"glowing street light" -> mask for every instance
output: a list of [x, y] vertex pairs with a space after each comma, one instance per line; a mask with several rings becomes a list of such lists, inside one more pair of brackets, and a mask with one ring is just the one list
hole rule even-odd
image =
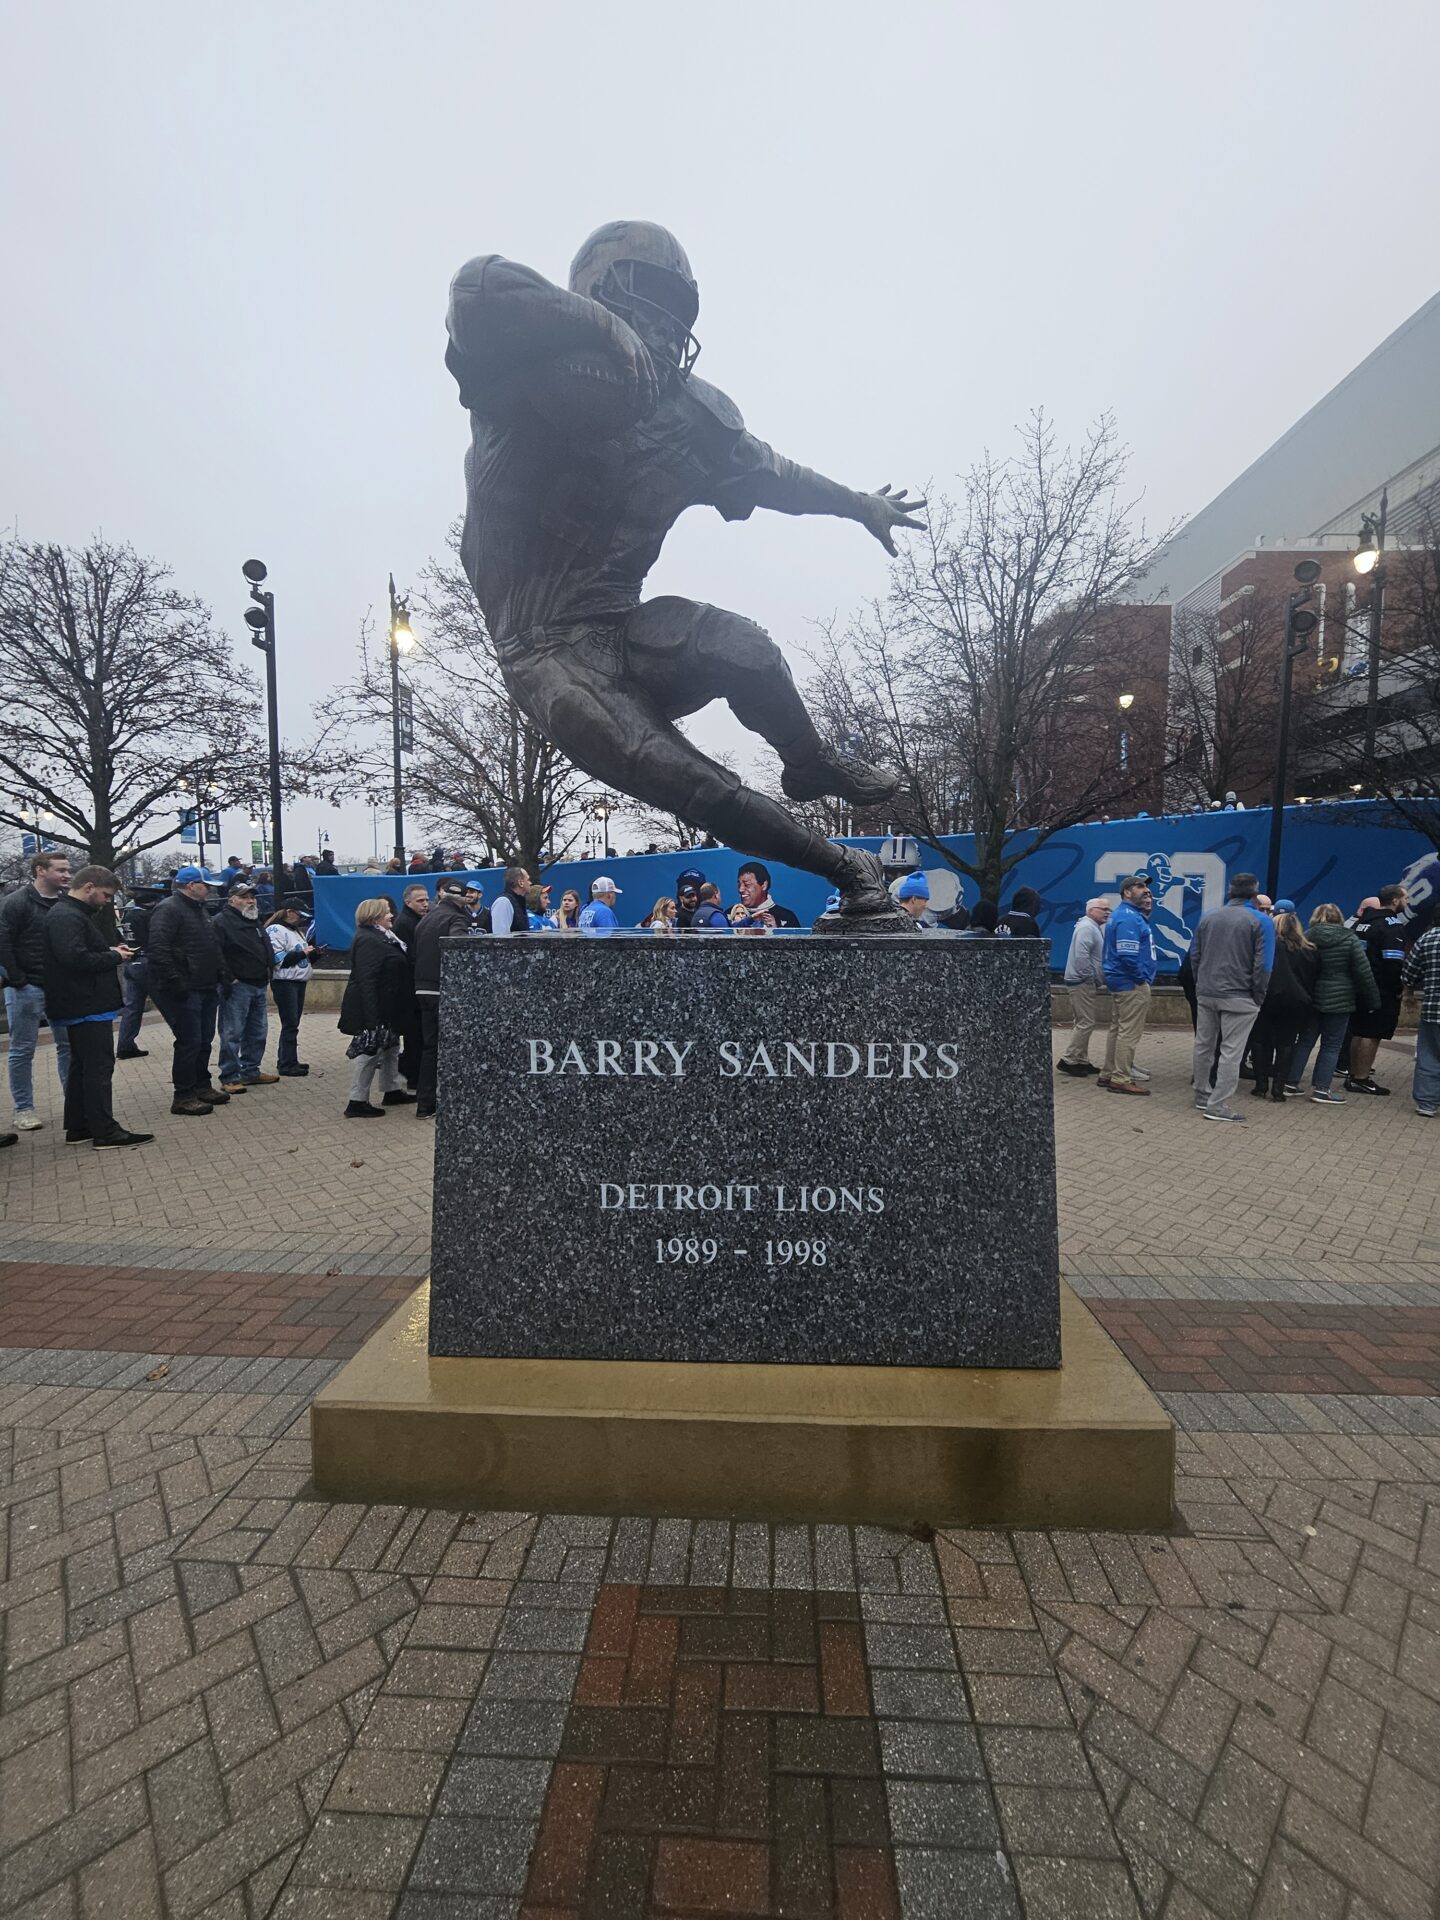
[[1375, 754], [1380, 672], [1380, 638], [1385, 582], [1384, 554], [1388, 508], [1388, 488], [1381, 495], [1378, 515], [1364, 513], [1359, 537], [1361, 544], [1352, 564], [1361, 577], [1374, 574], [1370, 592], [1367, 695], [1364, 751], [1366, 768], [1373, 768]]

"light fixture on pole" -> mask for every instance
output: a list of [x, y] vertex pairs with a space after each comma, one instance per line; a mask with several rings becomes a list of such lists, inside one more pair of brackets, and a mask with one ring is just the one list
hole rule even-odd
[[[1119, 729], [1118, 738], [1118, 764], [1121, 771], [1128, 771], [1129, 763], [1130, 736], [1127, 728], [1122, 724]], [[1122, 716], [1127, 715], [1135, 700], [1135, 695], [1128, 691], [1121, 691], [1117, 697], [1117, 706]]]
[[272, 869], [273, 898], [277, 908], [284, 905], [281, 793], [274, 603], [274, 594], [262, 587], [268, 573], [264, 563], [255, 558], [243, 563], [242, 572], [249, 585], [250, 597], [256, 604], [246, 609], [244, 618], [251, 631], [252, 644], [265, 653], [266, 675], [271, 830], [268, 862]]
[[607, 793], [602, 793], [592, 804], [592, 815], [600, 824], [600, 847], [602, 857], [609, 858], [611, 853], [608, 838], [608, 821], [615, 809], [615, 799]]
[[391, 689], [394, 856], [403, 863], [405, 854], [401, 762], [402, 750], [413, 750], [413, 719], [408, 742], [402, 739], [401, 692], [399, 676], [400, 655], [410, 653], [418, 642], [410, 624], [408, 600], [397, 594], [393, 574], [388, 578], [390, 613], [388, 631]]
[[1366, 768], [1373, 769], [1376, 743], [1380, 672], [1380, 637], [1386, 574], [1384, 558], [1388, 503], [1388, 488], [1381, 493], [1378, 515], [1367, 513], [1362, 516], [1359, 549], [1353, 559], [1354, 569], [1362, 576], [1372, 576], [1370, 594], [1368, 652], [1368, 670], [1364, 756]]
[[1321, 571], [1320, 562], [1302, 559], [1293, 570], [1298, 587], [1288, 596], [1283, 640], [1281, 686], [1275, 777], [1272, 794], [1266, 889], [1272, 898], [1278, 893], [1289, 748], [1289, 734], [1294, 660], [1309, 651], [1310, 638], [1318, 628], [1318, 616], [1306, 607]]

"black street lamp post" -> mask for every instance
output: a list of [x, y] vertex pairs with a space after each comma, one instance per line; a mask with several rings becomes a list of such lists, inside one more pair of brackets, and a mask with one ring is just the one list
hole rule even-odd
[[401, 690], [399, 676], [399, 660], [401, 653], [409, 653], [416, 641], [411, 627], [407, 599], [397, 595], [393, 574], [389, 578], [390, 613], [388, 631], [391, 690], [394, 856], [403, 863], [406, 856], [404, 829], [401, 762], [402, 750], [413, 750], [413, 739], [402, 739]]
[[274, 594], [262, 587], [268, 572], [262, 561], [251, 559], [243, 563], [242, 572], [249, 584], [250, 598], [257, 604], [245, 610], [245, 621], [251, 630], [252, 644], [264, 653], [266, 661], [266, 678], [271, 829], [269, 855], [271, 866], [274, 904], [277, 911], [284, 903], [280, 755], [277, 693]]
[[1278, 893], [1289, 752], [1289, 734], [1294, 660], [1309, 652], [1310, 637], [1318, 627], [1318, 616], [1304, 606], [1312, 596], [1312, 588], [1321, 571], [1320, 562], [1304, 559], [1293, 569], [1299, 587], [1288, 596], [1281, 665], [1281, 690], [1275, 776], [1273, 785], [1267, 867], [1266, 891], [1273, 899]]

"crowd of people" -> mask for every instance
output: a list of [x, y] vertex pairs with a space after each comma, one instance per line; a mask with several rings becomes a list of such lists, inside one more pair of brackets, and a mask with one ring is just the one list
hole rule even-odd
[[[1294, 900], [1264, 896], [1253, 873], [1232, 876], [1227, 903], [1202, 915], [1179, 974], [1194, 1025], [1193, 1100], [1206, 1120], [1242, 1124], [1247, 1116], [1231, 1104], [1243, 1077], [1253, 1097], [1279, 1101], [1305, 1097], [1322, 1106], [1339, 1106], [1350, 1096], [1384, 1098], [1392, 1091], [1373, 1077], [1380, 1045], [1396, 1033], [1405, 995], [1414, 995], [1419, 1013], [1412, 1097], [1419, 1117], [1440, 1114], [1440, 920], [1426, 927], [1411, 917], [1406, 887], [1392, 882], [1364, 900], [1348, 921], [1336, 903], [1320, 903], [1302, 925]], [[1150, 924], [1154, 901], [1149, 875], [1133, 873], [1121, 882], [1118, 903], [1103, 895], [1090, 900], [1072, 936], [1064, 975], [1074, 1013], [1071, 1039], [1056, 1068], [1063, 1076], [1089, 1076], [1111, 1094], [1147, 1097], [1150, 1076], [1134, 1063], [1151, 1007], [1157, 960]], [[1101, 995], [1109, 996], [1103, 1065], [1090, 1062], [1089, 1049], [1101, 1017]]]
[[[172, 1034], [172, 1116], [207, 1118], [239, 1096], [309, 1072], [298, 1051], [301, 1019], [317, 949], [303, 882], [275, 896], [271, 876], [232, 857], [216, 878], [194, 864], [174, 870], [169, 892], [153, 905], [124, 901], [116, 874], [91, 864], [72, 872], [68, 854], [45, 851], [30, 861], [31, 880], [0, 902], [0, 960], [10, 1032], [8, 1067], [16, 1118], [1, 1147], [44, 1125], [34, 1109], [34, 1065], [39, 1029], [48, 1023], [64, 1097], [65, 1140], [102, 1149], [145, 1144], [153, 1138], [116, 1120], [112, 1098], [115, 1061], [145, 1057], [138, 1040], [148, 999]], [[1244, 1121], [1232, 1102], [1243, 1077], [1255, 1098], [1308, 1098], [1326, 1107], [1391, 1091], [1374, 1078], [1379, 1047], [1396, 1032], [1405, 993], [1420, 1003], [1412, 1098], [1421, 1117], [1440, 1113], [1440, 921], [1426, 928], [1411, 915], [1404, 885], [1385, 885], [1347, 921], [1336, 904], [1317, 905], [1304, 926], [1291, 899], [1268, 900], [1252, 873], [1232, 877], [1227, 904], [1202, 916], [1179, 974], [1194, 1024], [1194, 1105], [1207, 1120]], [[432, 877], [360, 902], [339, 1021], [353, 1066], [344, 1116], [371, 1119], [404, 1105], [423, 1121], [436, 1113], [442, 940], [455, 935], [609, 934], [622, 930], [622, 889], [610, 874], [559, 897], [520, 865], [506, 869], [500, 895], [487, 907], [472, 876], [411, 865]], [[1073, 932], [1065, 969], [1074, 1025], [1056, 1070], [1119, 1095], [1148, 1097], [1150, 1076], [1136, 1064], [1158, 969], [1150, 876], [1130, 874], [1112, 897], [1092, 898]], [[798, 916], [774, 898], [768, 868], [745, 861], [731, 905], [700, 868], [688, 868], [637, 924], [652, 936], [775, 934], [799, 929]], [[927, 875], [914, 870], [895, 885], [896, 902], [922, 932], [950, 931], [964, 938], [1041, 937], [1038, 894], [1022, 887], [1003, 915], [990, 901], [933, 913]], [[336, 871], [324, 854], [299, 861], [285, 876]], [[274, 1072], [264, 1066], [273, 1009], [277, 1029]], [[1103, 1065], [1088, 1056], [1104, 1021]]]
[[[0, 1135], [0, 1147], [44, 1127], [34, 1105], [35, 1050], [42, 1022], [50, 1027], [62, 1090], [64, 1140], [99, 1150], [144, 1146], [155, 1135], [126, 1127], [114, 1116], [113, 1087], [116, 1061], [146, 1057], [138, 1039], [147, 998], [172, 1033], [172, 1116], [206, 1118], [236, 1097], [310, 1071], [299, 1057], [300, 1022], [316, 949], [309, 915], [293, 898], [263, 911], [259, 882], [234, 861], [215, 901], [206, 871], [192, 864], [175, 870], [169, 893], [151, 906], [124, 900], [118, 875], [92, 863], [73, 871], [69, 855], [51, 851], [32, 858], [29, 882], [0, 903], [0, 956], [10, 1033], [8, 1072], [15, 1113], [14, 1130]], [[272, 1002], [278, 1021], [276, 1072], [263, 1068]], [[210, 1062], [218, 1033], [218, 1084]]]

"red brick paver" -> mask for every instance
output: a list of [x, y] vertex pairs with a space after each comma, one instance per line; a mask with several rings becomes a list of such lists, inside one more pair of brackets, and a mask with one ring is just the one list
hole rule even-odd
[[186, 1270], [0, 1262], [0, 1346], [207, 1355], [342, 1359], [350, 1356], [415, 1286], [413, 1279]]
[[898, 1911], [857, 1597], [851, 1594], [613, 1585], [600, 1590], [530, 1869], [523, 1915], [632, 1913], [656, 1917], [800, 1913], [846, 1920], [893, 1920]]
[[1414, 1395], [1440, 1394], [1440, 1309], [1384, 1306], [1346, 1307], [1274, 1303], [1235, 1305], [1212, 1301], [1098, 1300], [1088, 1304], [1150, 1385], [1161, 1390]]

